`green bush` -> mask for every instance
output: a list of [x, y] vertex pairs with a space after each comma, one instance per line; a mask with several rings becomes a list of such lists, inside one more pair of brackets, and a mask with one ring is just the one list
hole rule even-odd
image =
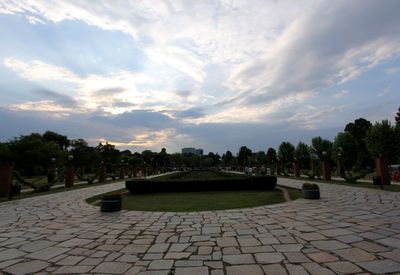
[[366, 175], [366, 172], [364, 171], [346, 171], [342, 176], [345, 180], [346, 182], [351, 183], [356, 183], [357, 181], [358, 180], [362, 178]]
[[254, 177], [233, 178], [221, 179], [216, 179], [198, 180], [194, 179], [186, 180], [182, 179], [158, 180], [151, 180], [139, 179], [126, 181], [126, 187], [132, 194], [141, 193], [173, 192], [186, 192], [209, 191], [221, 191], [244, 190], [271, 190], [275, 188], [278, 179], [274, 176], [256, 176]]

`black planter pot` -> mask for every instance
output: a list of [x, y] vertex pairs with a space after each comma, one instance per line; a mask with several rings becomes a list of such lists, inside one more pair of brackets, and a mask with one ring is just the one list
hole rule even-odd
[[118, 199], [108, 199], [105, 198], [101, 199], [101, 211], [104, 212], [109, 212], [120, 211], [122, 208], [122, 198]]
[[306, 199], [320, 199], [320, 193], [319, 189], [302, 189], [303, 198]]

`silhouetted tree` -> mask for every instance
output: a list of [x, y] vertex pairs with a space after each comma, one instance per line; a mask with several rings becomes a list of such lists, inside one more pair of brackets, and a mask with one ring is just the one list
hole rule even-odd
[[249, 158], [252, 156], [252, 152], [251, 149], [247, 148], [246, 146], [242, 146], [239, 151], [239, 152], [237, 160], [239, 165], [247, 165], [251, 164], [247, 162], [249, 162]]
[[391, 162], [396, 161], [399, 155], [400, 151], [400, 132], [395, 127], [391, 125], [390, 121], [384, 119], [381, 123], [377, 122], [371, 127], [367, 133], [366, 138], [366, 144], [369, 151], [371, 155], [376, 156], [382, 155], [387, 158]]
[[302, 142], [299, 142], [294, 152], [294, 156], [299, 162], [301, 170], [302, 169], [309, 169], [310, 161], [311, 157], [310, 156], [310, 149], [308, 145]]

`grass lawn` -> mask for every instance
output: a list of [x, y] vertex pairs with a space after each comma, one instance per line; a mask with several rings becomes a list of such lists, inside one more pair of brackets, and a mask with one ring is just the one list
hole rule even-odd
[[[202, 211], [243, 208], [259, 206], [284, 202], [283, 191], [276, 189], [269, 191], [223, 191], [199, 192], [158, 193], [142, 194], [133, 195], [127, 192], [123, 196], [123, 209], [127, 210], [148, 211], [190, 212], [197, 211]], [[293, 200], [301, 196], [300, 191], [296, 190], [288, 190]], [[95, 196], [87, 200], [87, 202], [99, 205], [99, 200], [101, 196]]]

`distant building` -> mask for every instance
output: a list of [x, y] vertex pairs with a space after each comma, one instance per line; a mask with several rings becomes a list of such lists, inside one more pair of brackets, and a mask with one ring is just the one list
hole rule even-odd
[[182, 155], [186, 155], [191, 154], [201, 156], [203, 155], [203, 149], [189, 148], [183, 148], [182, 151]]

